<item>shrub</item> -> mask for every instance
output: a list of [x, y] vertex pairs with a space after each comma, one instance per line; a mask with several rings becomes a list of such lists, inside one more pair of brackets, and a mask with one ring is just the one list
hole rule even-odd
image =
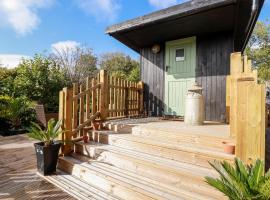
[[60, 67], [55, 64], [52, 60], [41, 55], [37, 55], [31, 59], [24, 59], [20, 64], [17, 69], [17, 75], [14, 81], [14, 92], [16, 97], [23, 96], [27, 96], [31, 101], [35, 101], [40, 103], [44, 105], [46, 112], [57, 112], [58, 110], [59, 96], [59, 92], [66, 84], [64, 73], [61, 71]]
[[3, 131], [9, 130], [12, 126], [12, 125], [9, 119], [8, 118], [9, 113], [8, 109], [7, 109], [12, 98], [8, 96], [0, 96], [0, 123], [1, 125], [0, 130], [5, 130]]
[[254, 165], [245, 165], [240, 159], [236, 158], [235, 161], [234, 166], [230, 165], [227, 161], [221, 162], [216, 161], [209, 164], [219, 173], [220, 177], [216, 179], [210, 177], [206, 177], [206, 181], [207, 183], [223, 193], [231, 200], [270, 200], [270, 170], [264, 175], [264, 162], [260, 160], [257, 160]]
[[16, 69], [10, 69], [2, 67], [0, 67], [0, 95], [6, 95], [13, 96], [14, 94], [14, 79], [16, 78], [17, 74], [17, 73]]
[[32, 106], [32, 104], [26, 97], [22, 97], [14, 98], [4, 95], [6, 96], [0, 96], [0, 117], [4, 124], [5, 124], [6, 128], [8, 127], [10, 128], [17, 129], [29, 126], [31, 121], [36, 121], [35, 111]]

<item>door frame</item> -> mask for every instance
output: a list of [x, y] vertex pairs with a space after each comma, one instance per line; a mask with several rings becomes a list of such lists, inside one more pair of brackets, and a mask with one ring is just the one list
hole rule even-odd
[[165, 53], [164, 60], [165, 58], [164, 67], [164, 114], [166, 115], [170, 115], [167, 111], [168, 108], [167, 107], [169, 95], [167, 95], [168, 89], [169, 88], [166, 88], [168, 85], [166, 77], [167, 70], [166, 69], [169, 64], [169, 55], [167, 52], [169, 47], [171, 46], [182, 45], [186, 43], [193, 43], [192, 48], [194, 48], [194, 77], [196, 82], [196, 76], [197, 58], [197, 45], [196, 36], [191, 36], [193, 37], [189, 37], [175, 40], [165, 42]]

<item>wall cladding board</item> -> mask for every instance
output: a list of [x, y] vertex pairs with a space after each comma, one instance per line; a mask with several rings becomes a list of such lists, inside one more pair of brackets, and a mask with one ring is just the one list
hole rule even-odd
[[205, 100], [205, 116], [206, 120], [225, 122], [226, 104], [226, 77], [230, 72], [230, 55], [233, 50], [233, 44], [232, 35], [229, 33], [219, 33], [214, 35], [202, 37], [197, 37], [197, 61], [196, 76], [196, 80], [203, 88], [203, 93]]
[[164, 84], [164, 60], [165, 54], [164, 45], [162, 45], [161, 48], [160, 52], [156, 54], [152, 53], [151, 48], [152, 47], [149, 47], [141, 49], [141, 79], [144, 83], [144, 105], [148, 115], [153, 116], [161, 116], [163, 112]]

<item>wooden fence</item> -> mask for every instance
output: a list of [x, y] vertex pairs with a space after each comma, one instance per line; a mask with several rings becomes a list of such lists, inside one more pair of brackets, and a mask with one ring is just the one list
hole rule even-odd
[[257, 77], [257, 71], [251, 69], [251, 61], [246, 56], [242, 57], [240, 53], [233, 53], [231, 56], [231, 75], [227, 77], [226, 98], [227, 116], [227, 120], [230, 124], [230, 136], [236, 139], [236, 156], [240, 158], [247, 163], [251, 163], [258, 158], [265, 160], [265, 84], [258, 84]]
[[63, 147], [62, 151], [65, 155], [72, 151], [72, 146], [70, 142], [84, 135], [84, 131], [91, 129], [93, 121], [98, 119], [102, 121], [107, 120], [141, 115], [143, 112], [143, 83], [141, 82], [137, 83], [124, 80], [108, 75], [106, 71], [101, 70], [95, 78], [87, 78], [83, 84], [79, 85], [75, 82], [72, 88], [65, 88], [60, 92], [59, 105], [59, 119], [62, 120], [62, 127], [65, 132], [59, 137], [63, 141], [67, 141]]

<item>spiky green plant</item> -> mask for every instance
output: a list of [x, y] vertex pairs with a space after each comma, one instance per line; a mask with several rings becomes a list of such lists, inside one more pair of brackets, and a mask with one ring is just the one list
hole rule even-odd
[[225, 161], [221, 162], [215, 161], [209, 164], [217, 171], [220, 176], [219, 178], [206, 177], [206, 182], [213, 187], [220, 191], [231, 200], [270, 200], [270, 170], [264, 175], [264, 162], [260, 160], [257, 160], [254, 165], [245, 165], [239, 158], [235, 158], [234, 166], [229, 163]]
[[28, 137], [44, 142], [44, 145], [47, 146], [53, 144], [55, 139], [63, 132], [61, 129], [61, 121], [56, 122], [55, 119], [50, 119], [47, 124], [47, 127], [44, 131], [38, 124], [34, 123], [33, 122], [31, 128], [28, 129]]

